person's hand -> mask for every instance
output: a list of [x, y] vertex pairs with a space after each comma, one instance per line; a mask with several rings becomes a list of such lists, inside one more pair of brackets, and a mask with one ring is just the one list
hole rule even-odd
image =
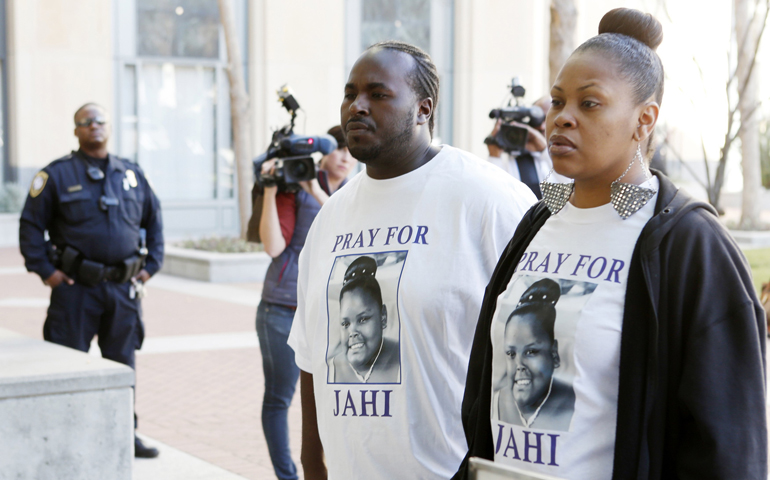
[[151, 275], [144, 269], [142, 269], [137, 275], [132, 278], [132, 280], [137, 280], [143, 282], [141, 283], [146, 283], [151, 277]]
[[317, 179], [313, 177], [313, 179], [305, 181], [299, 181], [298, 183], [303, 190], [312, 195], [316, 192], [321, 188], [319, 183]]
[[62, 270], [56, 269], [44, 282], [45, 285], [55, 288], [63, 282], [65, 282], [70, 285], [74, 285], [74, 280], [67, 276]]
[[528, 133], [527, 140], [525, 147], [527, 151], [534, 152], [540, 152], [544, 151], [547, 147], [547, 141], [545, 137], [541, 131], [527, 124], [513, 123], [516, 125], [527, 129]]
[[[503, 149], [496, 145], [487, 145], [490, 158], [491, 157], [500, 157], [504, 151]], [[498, 118], [493, 129], [489, 136], [494, 137], [499, 131], [502, 120]]]
[[[274, 175], [275, 171], [275, 166], [276, 160], [272, 159], [264, 162], [261, 167], [261, 175]], [[264, 192], [273, 194], [277, 193], [277, 183], [272, 185], [264, 185]]]
[[316, 178], [306, 181], [302, 181], [298, 182], [301, 188], [311, 195], [317, 200], [319, 204], [323, 206], [326, 201], [329, 197], [320, 185], [320, 184]]

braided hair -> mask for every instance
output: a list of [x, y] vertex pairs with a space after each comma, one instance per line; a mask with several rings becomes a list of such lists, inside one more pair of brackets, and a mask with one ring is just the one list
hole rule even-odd
[[367, 50], [378, 48], [394, 50], [409, 54], [415, 61], [415, 66], [409, 76], [409, 83], [415, 93], [422, 100], [430, 97], [433, 101], [433, 111], [429, 120], [429, 131], [432, 138], [433, 134], [434, 124], [434, 119], [439, 100], [439, 78], [437, 69], [430, 56], [423, 50], [416, 46], [403, 42], [395, 40], [390, 40], [376, 43], [367, 48]]

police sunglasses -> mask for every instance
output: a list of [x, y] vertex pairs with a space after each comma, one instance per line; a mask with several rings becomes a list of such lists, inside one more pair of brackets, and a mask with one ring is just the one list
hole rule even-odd
[[105, 125], [108, 121], [103, 117], [97, 117], [93, 118], [87, 118], [75, 123], [77, 127], [89, 127], [95, 123], [98, 125]]

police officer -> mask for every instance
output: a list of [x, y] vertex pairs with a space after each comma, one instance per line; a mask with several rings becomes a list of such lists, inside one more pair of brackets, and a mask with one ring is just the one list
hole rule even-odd
[[[107, 153], [110, 129], [105, 108], [89, 102], [76, 111], [74, 135], [79, 139], [79, 150], [52, 162], [35, 175], [20, 220], [20, 246], [27, 270], [38, 274], [53, 291], [43, 331], [45, 340], [86, 352], [96, 334], [103, 357], [135, 368], [135, 350], [141, 347], [144, 334], [140, 300], [144, 283], [160, 269], [163, 257], [163, 240], [160, 204], [139, 166]], [[145, 445], [135, 436], [135, 456], [150, 458], [158, 455], [158, 450]], [[45, 231], [51, 239], [46, 242]]]

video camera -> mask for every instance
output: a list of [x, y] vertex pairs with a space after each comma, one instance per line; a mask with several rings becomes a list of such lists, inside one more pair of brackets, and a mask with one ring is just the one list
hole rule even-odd
[[498, 132], [493, 136], [488, 136], [483, 142], [488, 145], [495, 145], [512, 155], [519, 155], [525, 148], [528, 137], [528, 129], [511, 124], [512, 122], [525, 123], [536, 129], [542, 124], [545, 118], [543, 110], [537, 106], [524, 106], [519, 104], [525, 93], [525, 88], [521, 85], [518, 77], [513, 77], [510, 87], [510, 95], [507, 106], [491, 110], [488, 116], [493, 119], [501, 119], [502, 123]]
[[[313, 136], [294, 135], [293, 131], [297, 112], [300, 108], [288, 85], [284, 85], [277, 92], [279, 100], [291, 116], [290, 124], [283, 127], [273, 133], [271, 142], [266, 151], [253, 160], [257, 181], [262, 187], [277, 185], [279, 192], [295, 192], [300, 190], [299, 182], [315, 179], [317, 174], [316, 163], [313, 154], [317, 156], [329, 154], [337, 148], [337, 143], [333, 136], [325, 134]], [[278, 158], [275, 164], [274, 174], [261, 174], [262, 163], [273, 158]]]

